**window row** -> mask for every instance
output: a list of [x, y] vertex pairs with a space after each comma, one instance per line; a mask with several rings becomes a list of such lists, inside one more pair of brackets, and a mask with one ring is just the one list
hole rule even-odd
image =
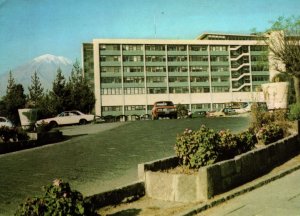
[[[166, 56], [158, 55], [148, 55], [144, 58], [146, 62], [166, 62]], [[100, 57], [100, 61], [103, 62], [121, 62], [121, 56], [107, 55], [101, 55]], [[141, 55], [132, 55], [128, 56], [123, 56], [123, 62], [143, 62], [143, 56]], [[207, 62], [208, 60], [208, 56], [204, 55], [191, 55], [193, 56], [189, 56], [189, 61], [192, 62]], [[168, 62], [186, 62], [187, 60], [187, 56], [170, 56], [170, 54], [167, 58]], [[210, 56], [210, 60], [213, 62], [228, 62], [228, 56], [212, 56], [214, 55]]]
[[[145, 50], [150, 51], [165, 51], [167, 46], [167, 51], [187, 51], [187, 46], [190, 51], [207, 51], [209, 46], [205, 45], [174, 45], [154, 44], [149, 45], [145, 44]], [[144, 50], [144, 45], [142, 44], [123, 44], [122, 46], [122, 50], [130, 51], [133, 50]], [[121, 50], [121, 45], [119, 44], [100, 44], [99, 47], [101, 51], [110, 50], [115, 50], [113, 51]], [[226, 51], [228, 50], [228, 46], [224, 45], [211, 45], [210, 48], [211, 51]]]
[[[209, 77], [207, 76], [192, 76], [189, 78], [185, 76], [170, 76], [168, 79], [169, 83], [178, 82], [186, 82], [190, 81], [191, 82], [209, 82]], [[147, 83], [167, 83], [167, 76], [156, 76], [154, 77], [147, 77], [146, 79]], [[124, 83], [144, 83], [145, 80], [144, 77], [124, 77], [123, 80]], [[121, 77], [102, 77], [101, 79], [101, 83], [121, 83]], [[229, 77], [227, 76], [215, 76], [211, 77], [211, 82], [227, 82], [229, 81]]]
[[[147, 94], [166, 94], [168, 91], [167, 92], [167, 87], [147, 87], [146, 89], [144, 88], [124, 88], [124, 95], [131, 95], [146, 94], [147, 91]], [[122, 95], [122, 88], [101, 88], [101, 95]], [[189, 87], [185, 86], [186, 87], [169, 87], [169, 91], [170, 94], [181, 93], [189, 93]], [[210, 87], [194, 86], [193, 85], [190, 89], [191, 93], [209, 93], [210, 91]], [[212, 86], [212, 92], [229, 92], [230, 88], [231, 87], [225, 86]]]
[[[150, 51], [165, 51], [166, 49], [166, 45], [162, 44], [156, 44], [152, 45], [145, 45], [145, 50]], [[122, 50], [142, 50], [144, 49], [144, 45], [140, 44], [123, 44], [122, 46]], [[121, 48], [120, 44], [100, 44], [100, 50], [121, 50]], [[167, 45], [167, 50], [170, 51], [186, 51], [187, 49], [187, 45]], [[190, 51], [205, 51], [209, 50], [207, 45], [188, 45]], [[210, 45], [210, 51], [228, 51], [228, 46], [224, 45]], [[264, 45], [252, 45], [254, 46], [250, 46], [250, 50], [253, 51], [268, 51], [268, 46]], [[242, 46], [246, 49], [248, 49], [248, 46]]]

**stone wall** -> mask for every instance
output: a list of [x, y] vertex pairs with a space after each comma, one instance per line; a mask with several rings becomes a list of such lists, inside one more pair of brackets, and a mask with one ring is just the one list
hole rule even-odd
[[[145, 181], [146, 195], [153, 198], [172, 201], [187, 202], [193, 202], [204, 201], [218, 194], [222, 193], [260, 176], [266, 173], [278, 165], [286, 161], [300, 152], [300, 145], [298, 141], [298, 133], [273, 143], [237, 156], [235, 158], [200, 168], [198, 172], [193, 175], [175, 174], [171, 174], [163, 171], [167, 169], [172, 168], [178, 165], [178, 159], [174, 156], [144, 164], [140, 164], [138, 167], [139, 179]], [[163, 172], [156, 172], [160, 170]]]

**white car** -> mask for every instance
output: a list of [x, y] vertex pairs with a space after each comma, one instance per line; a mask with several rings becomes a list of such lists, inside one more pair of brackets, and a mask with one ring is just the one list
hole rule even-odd
[[0, 127], [6, 126], [7, 127], [12, 128], [13, 127], [13, 123], [8, 119], [5, 117], [1, 117], [0, 115]]
[[91, 114], [85, 114], [79, 111], [75, 110], [73, 111], [65, 111], [61, 113], [57, 116], [52, 118], [42, 119], [38, 120], [36, 123], [37, 127], [38, 125], [42, 125], [44, 123], [49, 124], [53, 127], [62, 126], [62, 125], [81, 124], [85, 124], [89, 122], [92, 122], [95, 118], [95, 116]]

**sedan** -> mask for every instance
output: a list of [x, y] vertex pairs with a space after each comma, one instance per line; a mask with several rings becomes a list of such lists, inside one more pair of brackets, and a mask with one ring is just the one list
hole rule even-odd
[[61, 126], [63, 125], [82, 124], [86, 124], [86, 123], [94, 121], [95, 117], [94, 115], [90, 114], [85, 114], [79, 111], [75, 110], [73, 111], [65, 111], [61, 113], [57, 116], [52, 118], [42, 119], [36, 122], [36, 125], [40, 125], [45, 124], [43, 123], [49, 124], [53, 127]]
[[0, 115], [0, 127], [1, 127], [5, 126], [10, 128], [13, 127], [13, 123], [8, 119], [5, 117], [1, 117]]

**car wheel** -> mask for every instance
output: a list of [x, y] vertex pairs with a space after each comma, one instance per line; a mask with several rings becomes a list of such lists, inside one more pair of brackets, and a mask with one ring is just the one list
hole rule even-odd
[[52, 121], [49, 123], [51, 127], [52, 128], [58, 127], [58, 126], [57, 122], [53, 121]]
[[79, 122], [80, 125], [84, 125], [87, 124], [87, 120], [83, 119], [82, 118]]

